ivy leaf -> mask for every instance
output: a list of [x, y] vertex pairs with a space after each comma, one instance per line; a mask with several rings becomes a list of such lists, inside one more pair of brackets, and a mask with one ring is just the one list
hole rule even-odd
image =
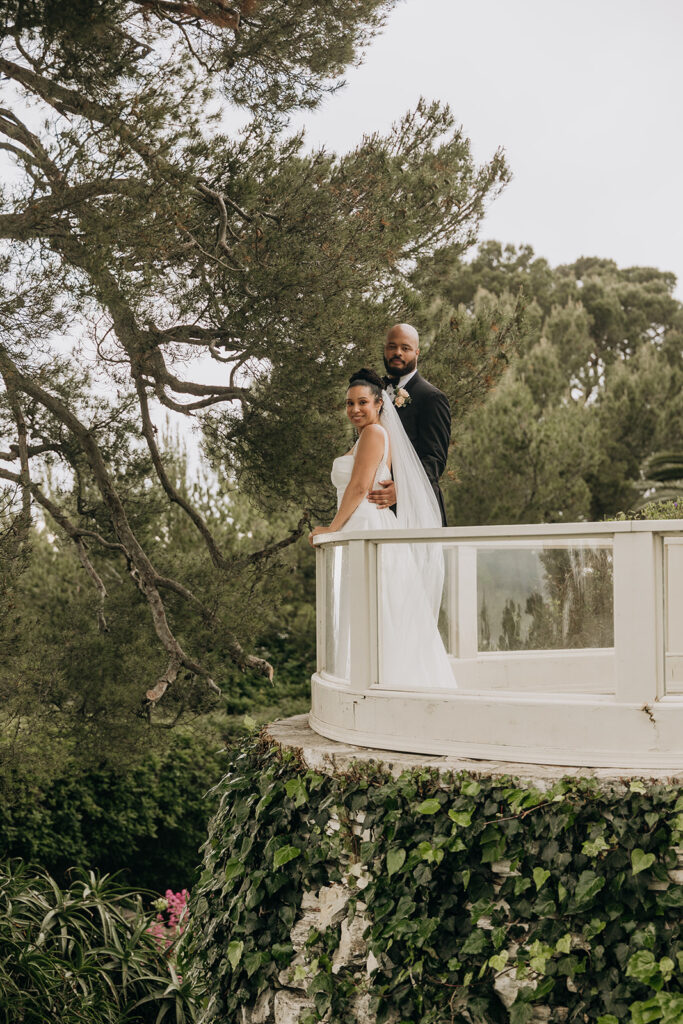
[[534, 1013], [533, 1007], [527, 1002], [515, 1002], [510, 1008], [510, 1024], [528, 1024]]
[[461, 794], [468, 796], [476, 796], [480, 792], [481, 786], [476, 780], [469, 779], [464, 781], [461, 787]]
[[539, 867], [533, 868], [533, 877], [537, 890], [540, 890], [550, 876], [550, 871]]
[[325, 971], [320, 971], [312, 980], [307, 991], [309, 995], [314, 995], [318, 993], [325, 993], [331, 996], [334, 991], [334, 983], [330, 974]]
[[599, 853], [603, 852], [609, 849], [609, 845], [605, 840], [603, 835], [600, 835], [593, 840], [588, 840], [583, 843], [582, 852], [587, 856], [593, 858], [597, 857]]
[[603, 931], [606, 926], [606, 921], [598, 918], [592, 918], [589, 923], [584, 926], [583, 933], [584, 938], [589, 942]]
[[417, 812], [421, 814], [430, 815], [437, 813], [441, 809], [441, 805], [438, 800], [434, 798], [430, 798], [423, 801], [417, 808]]
[[406, 859], [406, 851], [402, 848], [391, 848], [387, 854], [387, 870], [389, 877], [396, 873], [403, 865]]
[[644, 781], [639, 779], [635, 779], [631, 781], [629, 786], [630, 792], [634, 793], [645, 794], [646, 792], [646, 787]]
[[605, 884], [605, 878], [597, 876], [594, 871], [584, 871], [580, 874], [579, 879], [573, 894], [573, 907], [576, 908], [585, 906], [591, 903], [599, 891], [601, 891]]
[[656, 858], [654, 854], [650, 853], [645, 853], [641, 848], [636, 848], [631, 853], [632, 872], [634, 876], [647, 869], [655, 862]]
[[434, 848], [430, 842], [426, 841], [421, 841], [418, 846], [418, 852], [421, 858], [430, 863], [440, 864], [444, 856], [444, 851], [440, 848]]
[[194, 911], [194, 917], [198, 918], [204, 915], [208, 910], [208, 902], [204, 896], [201, 896], [198, 901]]
[[498, 972], [503, 970], [507, 963], [509, 956], [507, 950], [503, 950], [503, 951], [490, 957], [488, 962], [489, 966]]
[[233, 971], [235, 971], [241, 959], [244, 947], [244, 943], [241, 941], [232, 940], [228, 945], [227, 954], [228, 959]]
[[660, 970], [654, 955], [651, 950], [639, 950], [630, 958], [627, 966], [626, 973], [626, 977], [632, 977], [646, 985], [658, 988], [662, 986], [656, 984], [660, 976]]
[[671, 886], [666, 892], [657, 893], [657, 903], [659, 908], [679, 908], [683, 907], [683, 885]]
[[659, 967], [663, 980], [665, 984], [671, 980], [675, 967], [673, 960], [667, 956], [663, 956], [659, 962]]
[[247, 975], [247, 977], [251, 977], [255, 972], [261, 966], [264, 955], [259, 951], [251, 953], [245, 957], [244, 964]]
[[602, 1015], [597, 1018], [596, 1024], [620, 1024], [618, 1018], [611, 1014]]
[[471, 824], [472, 814], [472, 810], [462, 811], [457, 811], [452, 808], [448, 812], [449, 817], [456, 825], [466, 827]]
[[571, 950], [572, 939], [570, 933], [567, 933], [559, 939], [558, 939], [555, 945], [555, 949], [558, 953], [569, 954]]
[[493, 863], [504, 858], [506, 846], [506, 838], [504, 833], [495, 825], [489, 824], [481, 834], [479, 842], [482, 848], [482, 852], [481, 863]]
[[661, 1024], [679, 1024], [683, 1017], [683, 996], [679, 994], [666, 992], [660, 992], [657, 997], [658, 1002], [662, 1008], [663, 1014]]
[[[631, 1024], [652, 1024], [652, 1022], [660, 1020], [662, 1016], [661, 1009], [657, 998], [633, 1003], [630, 1007], [631, 1013]], [[675, 1018], [672, 1024], [676, 1024]]]
[[244, 872], [244, 864], [239, 858], [231, 858], [227, 863], [225, 869], [225, 878], [227, 883]]
[[314, 995], [315, 1007], [320, 1019], [326, 1012], [330, 1008], [334, 986], [331, 976], [326, 971], [320, 971], [313, 979], [308, 990], [308, 995]]
[[532, 1001], [537, 1002], [542, 1000], [552, 991], [555, 983], [553, 977], [547, 977], [537, 985], [536, 989], [532, 991], [530, 998]]
[[460, 954], [478, 954], [485, 950], [487, 943], [487, 937], [485, 932], [481, 929], [475, 929], [470, 933], [460, 950]]
[[301, 850], [291, 845], [286, 845], [276, 850], [273, 860], [273, 867], [277, 869], [293, 860], [300, 855]]
[[285, 788], [287, 797], [294, 800], [296, 808], [301, 806], [308, 801], [308, 793], [305, 784], [299, 775], [287, 781]]

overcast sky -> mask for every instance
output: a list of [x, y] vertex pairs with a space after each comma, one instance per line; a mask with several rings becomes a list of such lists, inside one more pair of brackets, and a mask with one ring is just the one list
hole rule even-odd
[[382, 35], [369, 48], [363, 65], [347, 73], [347, 87], [326, 101], [322, 109], [297, 121], [306, 125], [310, 142], [341, 151], [351, 148], [364, 132], [383, 131], [421, 96], [447, 101], [470, 139], [476, 161], [488, 160], [499, 145], [504, 147], [515, 178], [490, 209], [480, 237], [529, 245], [556, 265], [588, 254], [615, 259], [620, 266], [649, 265], [677, 273], [679, 298], [683, 297], [683, 0], [401, 0]]

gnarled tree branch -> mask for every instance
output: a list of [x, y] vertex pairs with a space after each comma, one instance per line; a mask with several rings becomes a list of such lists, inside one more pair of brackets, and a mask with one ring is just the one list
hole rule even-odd
[[141, 546], [130, 525], [123, 504], [92, 433], [60, 399], [43, 388], [34, 380], [23, 374], [0, 344], [0, 370], [7, 385], [28, 395], [49, 410], [75, 436], [90, 466], [97, 487], [108, 509], [115, 532], [132, 564], [137, 585], [147, 601], [156, 633], [169, 656], [169, 668], [161, 681], [165, 681], [162, 693], [176, 676], [178, 668], [173, 675], [173, 666], [184, 667], [194, 674], [204, 679], [208, 687], [215, 692], [221, 692], [207, 671], [185, 653], [172, 631], [168, 622], [164, 605], [156, 584], [157, 573], [151, 561]]

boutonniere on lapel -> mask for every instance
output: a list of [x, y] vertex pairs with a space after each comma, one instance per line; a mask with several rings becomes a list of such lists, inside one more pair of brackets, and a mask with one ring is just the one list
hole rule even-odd
[[395, 390], [393, 403], [396, 408], [401, 408], [410, 403], [411, 399], [410, 395], [406, 389], [400, 387]]

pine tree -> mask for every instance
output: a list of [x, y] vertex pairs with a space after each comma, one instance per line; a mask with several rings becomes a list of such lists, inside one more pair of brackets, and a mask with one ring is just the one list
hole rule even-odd
[[[247, 652], [233, 613], [214, 583], [241, 593], [329, 502], [324, 471], [341, 440], [340, 390], [350, 369], [376, 358], [384, 329], [415, 307], [409, 274], [417, 259], [448, 245], [464, 249], [473, 242], [485, 204], [508, 180], [502, 153], [480, 168], [473, 164], [467, 139], [446, 107], [422, 102], [385, 136], [368, 136], [348, 155], [310, 150], [286, 129], [292, 110], [318, 105], [383, 24], [394, 0], [294, 0], [144, 0], [6, 0], [0, 8], [5, 33], [0, 58], [5, 95], [0, 113], [0, 146], [14, 163], [13, 178], [3, 191], [0, 218], [3, 296], [0, 308], [0, 428], [7, 437], [0, 453], [0, 481], [16, 489], [25, 519], [31, 504], [74, 545], [90, 584], [102, 631], [107, 630], [107, 584], [98, 565], [104, 556], [128, 574], [143, 599], [166, 661], [156, 679], [139, 683], [149, 709], [184, 678], [219, 691], [202, 652], [219, 631], [229, 656], [238, 666], [271, 676], [269, 662]], [[233, 479], [258, 508], [291, 517], [290, 527], [257, 549], [222, 548], [219, 533], [175, 482], [153, 421], [161, 406], [199, 424], [208, 461]], [[144, 538], [152, 527], [159, 490], [188, 520], [204, 553], [192, 568], [157, 565]], [[461, 366], [462, 392], [474, 398], [490, 387], [503, 365], [497, 356], [484, 373], [476, 357]], [[515, 328], [514, 316], [502, 332], [479, 322], [473, 351], [503, 353]], [[224, 117], [230, 104], [241, 107], [247, 123], [241, 132], [225, 130]], [[65, 330], [80, 343], [74, 355], [65, 357], [55, 338]], [[188, 632], [183, 627], [183, 607], [197, 613], [206, 626]]]

